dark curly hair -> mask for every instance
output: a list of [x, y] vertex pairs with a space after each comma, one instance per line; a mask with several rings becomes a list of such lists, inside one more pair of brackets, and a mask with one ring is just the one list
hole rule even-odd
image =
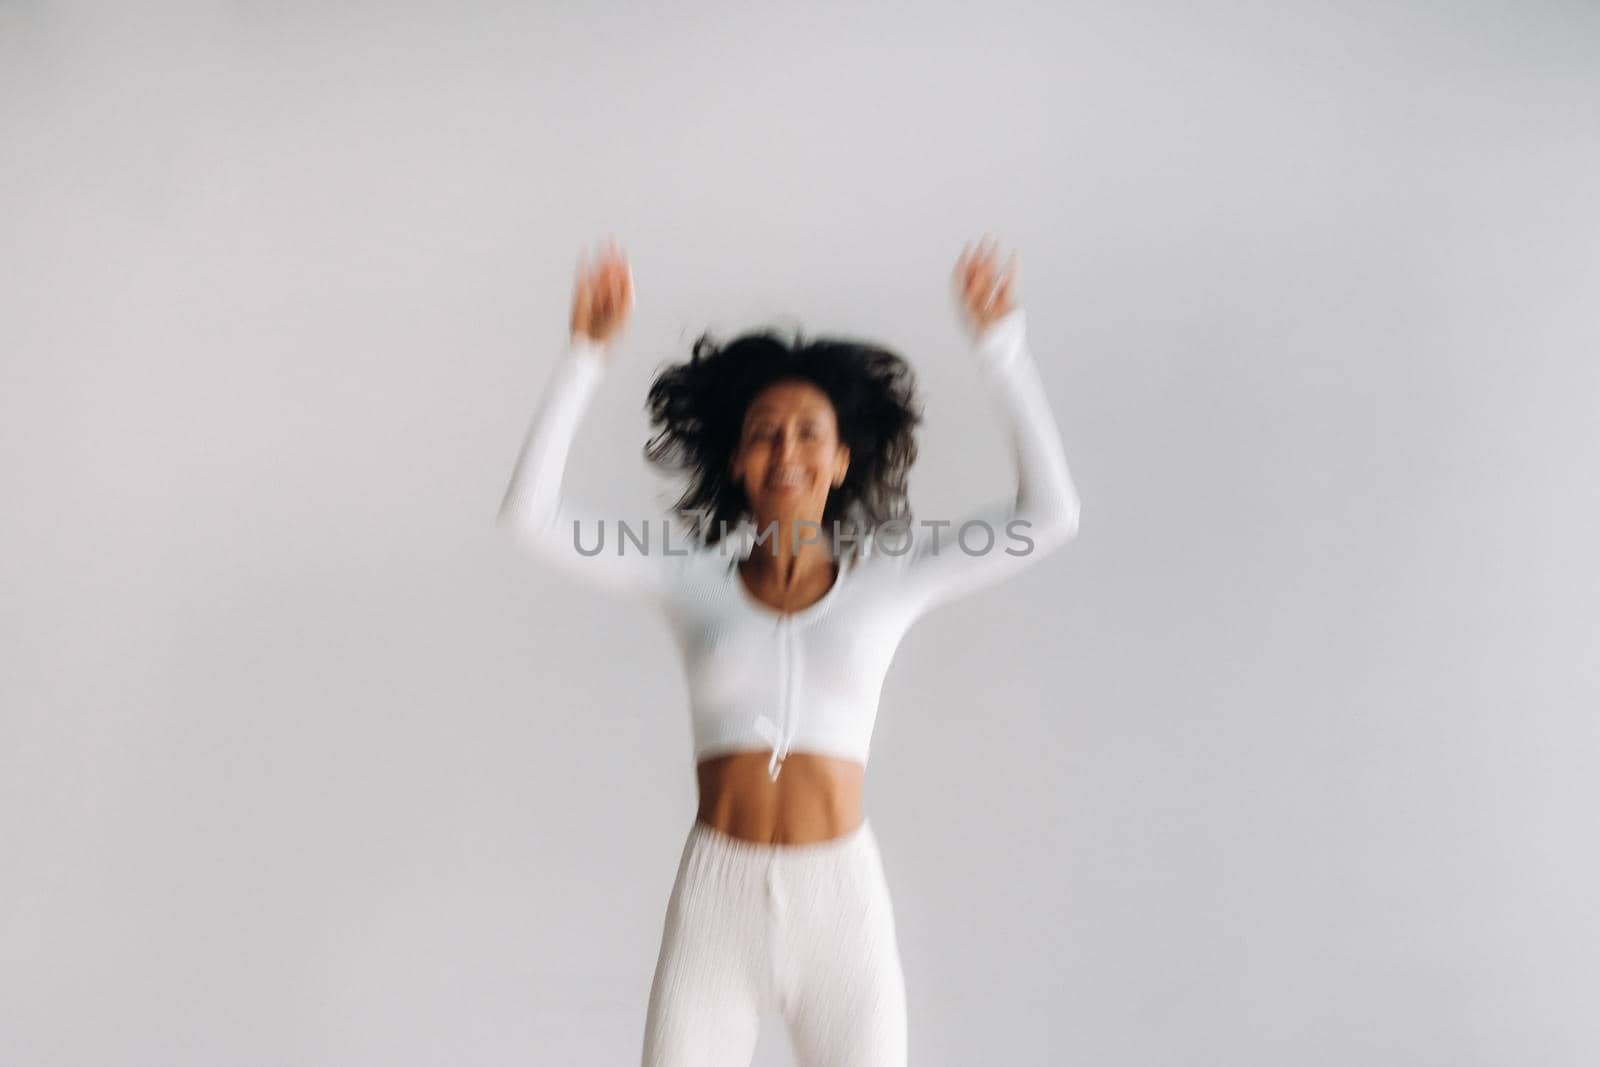
[[661, 370], [650, 386], [646, 406], [656, 431], [644, 448], [646, 459], [660, 468], [689, 474], [689, 483], [674, 507], [690, 534], [709, 546], [721, 541], [724, 522], [730, 530], [753, 515], [743, 487], [732, 478], [728, 465], [738, 447], [746, 408], [763, 388], [781, 379], [801, 379], [821, 388], [834, 406], [840, 442], [849, 448], [850, 460], [843, 483], [829, 492], [822, 519], [823, 535], [831, 537], [836, 521], [841, 536], [860, 537], [887, 521], [908, 519], [907, 474], [917, 455], [915, 429], [924, 419], [912, 369], [903, 357], [878, 344], [840, 338], [809, 338], [797, 327], [789, 340], [775, 327], [752, 330], [720, 345], [707, 332], [694, 342], [690, 358]]

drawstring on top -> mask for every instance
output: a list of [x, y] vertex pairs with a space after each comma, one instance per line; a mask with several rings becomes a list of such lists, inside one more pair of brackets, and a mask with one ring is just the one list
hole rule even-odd
[[754, 725], [755, 730], [772, 748], [768, 766], [769, 777], [775, 782], [781, 772], [782, 763], [788, 754], [791, 738], [784, 736], [777, 724], [769, 716], [763, 715], [758, 717]]

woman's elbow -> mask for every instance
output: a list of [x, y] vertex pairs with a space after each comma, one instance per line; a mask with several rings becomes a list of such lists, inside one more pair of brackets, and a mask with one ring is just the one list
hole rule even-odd
[[1031, 532], [1042, 551], [1053, 551], [1063, 547], [1076, 539], [1079, 529], [1081, 505], [1076, 495], [1070, 495], [1035, 520]]
[[549, 553], [551, 541], [550, 524], [536, 515], [515, 506], [513, 502], [509, 501], [499, 509], [495, 519], [495, 526], [501, 535], [511, 541], [516, 547], [536, 557], [543, 557]]
[[508, 494], [501, 504], [495, 515], [494, 523], [497, 531], [504, 536], [516, 539], [526, 527], [527, 521], [521, 509], [517, 507], [513, 497]]

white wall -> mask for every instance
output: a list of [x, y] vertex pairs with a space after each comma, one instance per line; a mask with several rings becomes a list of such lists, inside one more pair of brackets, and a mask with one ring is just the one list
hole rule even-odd
[[[622, 508], [667, 500], [642, 460], [644, 387], [701, 332], [783, 321], [896, 344], [920, 368], [929, 414], [912, 496], [921, 514], [957, 513], [1009, 483], [1008, 456], [960, 341], [947, 275], [964, 241], [988, 229], [1021, 255], [1020, 294], [1085, 505], [1080, 540], [1030, 576], [934, 614], [910, 634], [886, 685], [867, 798], [896, 902], [917, 1064], [1573, 1066], [1600, 1061], [1597, 806], [1597, 490], [1600, 9], [1584, 3], [709, 5], [300, 3], [0, 4], [0, 354], [0, 1062], [45, 1065], [609, 1064], [635, 1062], [663, 908], [695, 800], [682, 678], [664, 629], [519, 557], [492, 523], [538, 388], [561, 344], [577, 251], [614, 232], [632, 254], [639, 302], [617, 367], [584, 427], [572, 487]], [[756, 1062], [790, 1063], [781, 1030], [769, 1021]]]

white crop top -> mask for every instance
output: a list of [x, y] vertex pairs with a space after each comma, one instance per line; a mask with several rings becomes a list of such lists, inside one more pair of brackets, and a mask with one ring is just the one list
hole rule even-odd
[[[595, 587], [655, 606], [665, 614], [685, 665], [695, 760], [727, 752], [770, 749], [769, 774], [776, 780], [786, 753], [797, 750], [842, 757], [866, 764], [882, 686], [893, 655], [909, 627], [932, 607], [1016, 574], [1075, 537], [1080, 505], [1039, 374], [1026, 340], [1024, 310], [1018, 307], [980, 333], [971, 345], [984, 382], [1009, 432], [1017, 467], [1016, 493], [947, 523], [918, 521], [852, 542], [842, 536], [839, 575], [822, 599], [799, 611], [782, 613], [754, 597], [737, 566], [756, 546], [749, 520], [720, 544], [700, 544], [667, 517], [601, 512], [560, 492], [569, 449], [607, 365], [604, 346], [580, 336], [559, 361], [534, 415], [499, 514], [500, 526], [534, 556]], [[618, 537], [618, 520], [628, 524], [630, 537]], [[826, 525], [817, 536], [832, 544]]]

